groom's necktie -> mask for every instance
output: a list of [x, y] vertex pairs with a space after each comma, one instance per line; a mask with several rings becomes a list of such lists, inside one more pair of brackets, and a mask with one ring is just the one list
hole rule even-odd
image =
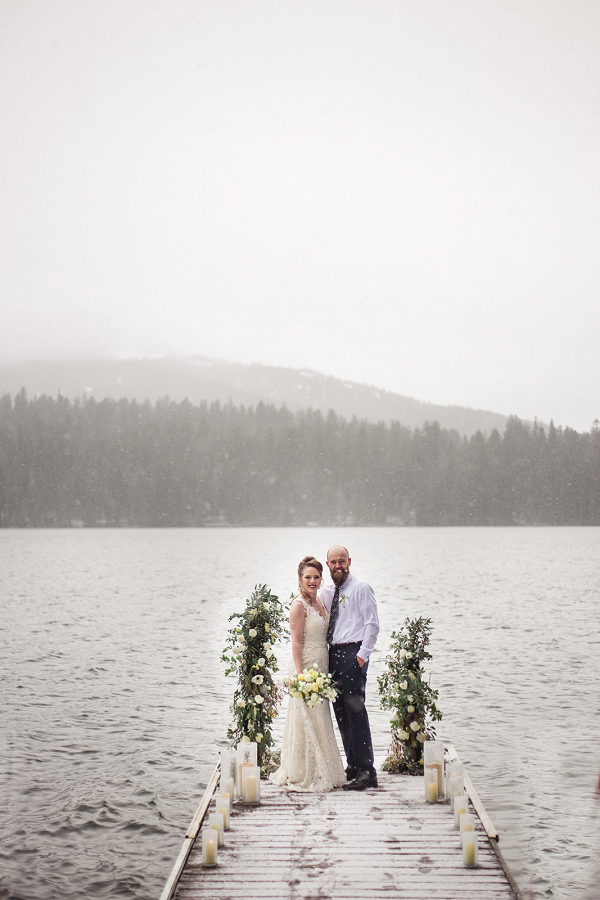
[[340, 587], [338, 584], [335, 589], [334, 595], [331, 608], [326, 640], [328, 644], [332, 643], [335, 627], [339, 612], [339, 601]]

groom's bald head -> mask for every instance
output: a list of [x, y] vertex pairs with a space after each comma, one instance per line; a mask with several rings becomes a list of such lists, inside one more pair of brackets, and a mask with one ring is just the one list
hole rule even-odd
[[345, 557], [346, 561], [350, 562], [349, 552], [344, 546], [340, 545], [333, 545], [327, 552], [327, 560], [328, 562], [334, 558], [341, 556]]
[[327, 565], [329, 569], [332, 580], [337, 585], [342, 585], [346, 580], [349, 574], [351, 560], [347, 548], [341, 545], [334, 545], [327, 551]]

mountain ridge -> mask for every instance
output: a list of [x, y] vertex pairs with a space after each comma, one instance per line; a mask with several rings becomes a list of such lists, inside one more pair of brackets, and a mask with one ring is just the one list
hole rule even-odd
[[344, 380], [308, 369], [298, 369], [252, 364], [233, 363], [201, 357], [175, 358], [162, 357], [153, 359], [41, 361], [0, 365], [0, 394], [16, 395], [23, 387], [31, 395], [63, 395], [73, 399], [80, 397], [127, 399], [153, 402], [166, 396], [177, 402], [187, 399], [193, 403], [217, 401], [255, 407], [259, 402], [284, 405], [292, 411], [310, 408], [319, 409], [325, 414], [332, 408], [339, 416], [385, 422], [397, 421], [409, 428], [421, 427], [426, 421], [436, 421], [444, 428], [455, 429], [462, 435], [469, 436], [477, 431], [489, 433], [495, 428], [502, 432], [509, 416], [485, 410], [425, 402], [370, 385]]

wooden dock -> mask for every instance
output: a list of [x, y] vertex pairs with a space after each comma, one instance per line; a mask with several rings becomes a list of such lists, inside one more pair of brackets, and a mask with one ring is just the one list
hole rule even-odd
[[379, 775], [379, 788], [360, 792], [336, 791], [324, 794], [294, 793], [262, 781], [260, 806], [235, 803], [230, 830], [225, 833], [225, 845], [218, 850], [219, 865], [214, 868], [201, 867], [201, 839], [194, 843], [204, 816], [212, 808], [211, 798], [218, 781], [217, 768], [187, 835], [181, 852], [160, 900], [283, 900], [401, 900], [523, 900], [499, 850], [498, 837], [468, 777], [465, 782], [472, 809], [478, 816], [476, 828], [479, 838], [479, 867], [470, 869], [463, 867], [460, 841], [448, 803], [425, 804], [422, 777]]

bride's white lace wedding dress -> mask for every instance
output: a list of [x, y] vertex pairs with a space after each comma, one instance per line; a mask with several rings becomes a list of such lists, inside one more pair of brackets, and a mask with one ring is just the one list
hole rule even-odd
[[[289, 790], [311, 792], [327, 792], [346, 783], [346, 775], [341, 760], [333, 729], [329, 701], [324, 700], [310, 708], [303, 700], [290, 697], [285, 724], [281, 754], [281, 767], [269, 777], [273, 783], [286, 786]], [[304, 626], [302, 661], [302, 669], [317, 666], [323, 672], [328, 672], [328, 651], [326, 642], [327, 620], [301, 598], [307, 614]], [[292, 659], [288, 675], [293, 678], [297, 673]]]

